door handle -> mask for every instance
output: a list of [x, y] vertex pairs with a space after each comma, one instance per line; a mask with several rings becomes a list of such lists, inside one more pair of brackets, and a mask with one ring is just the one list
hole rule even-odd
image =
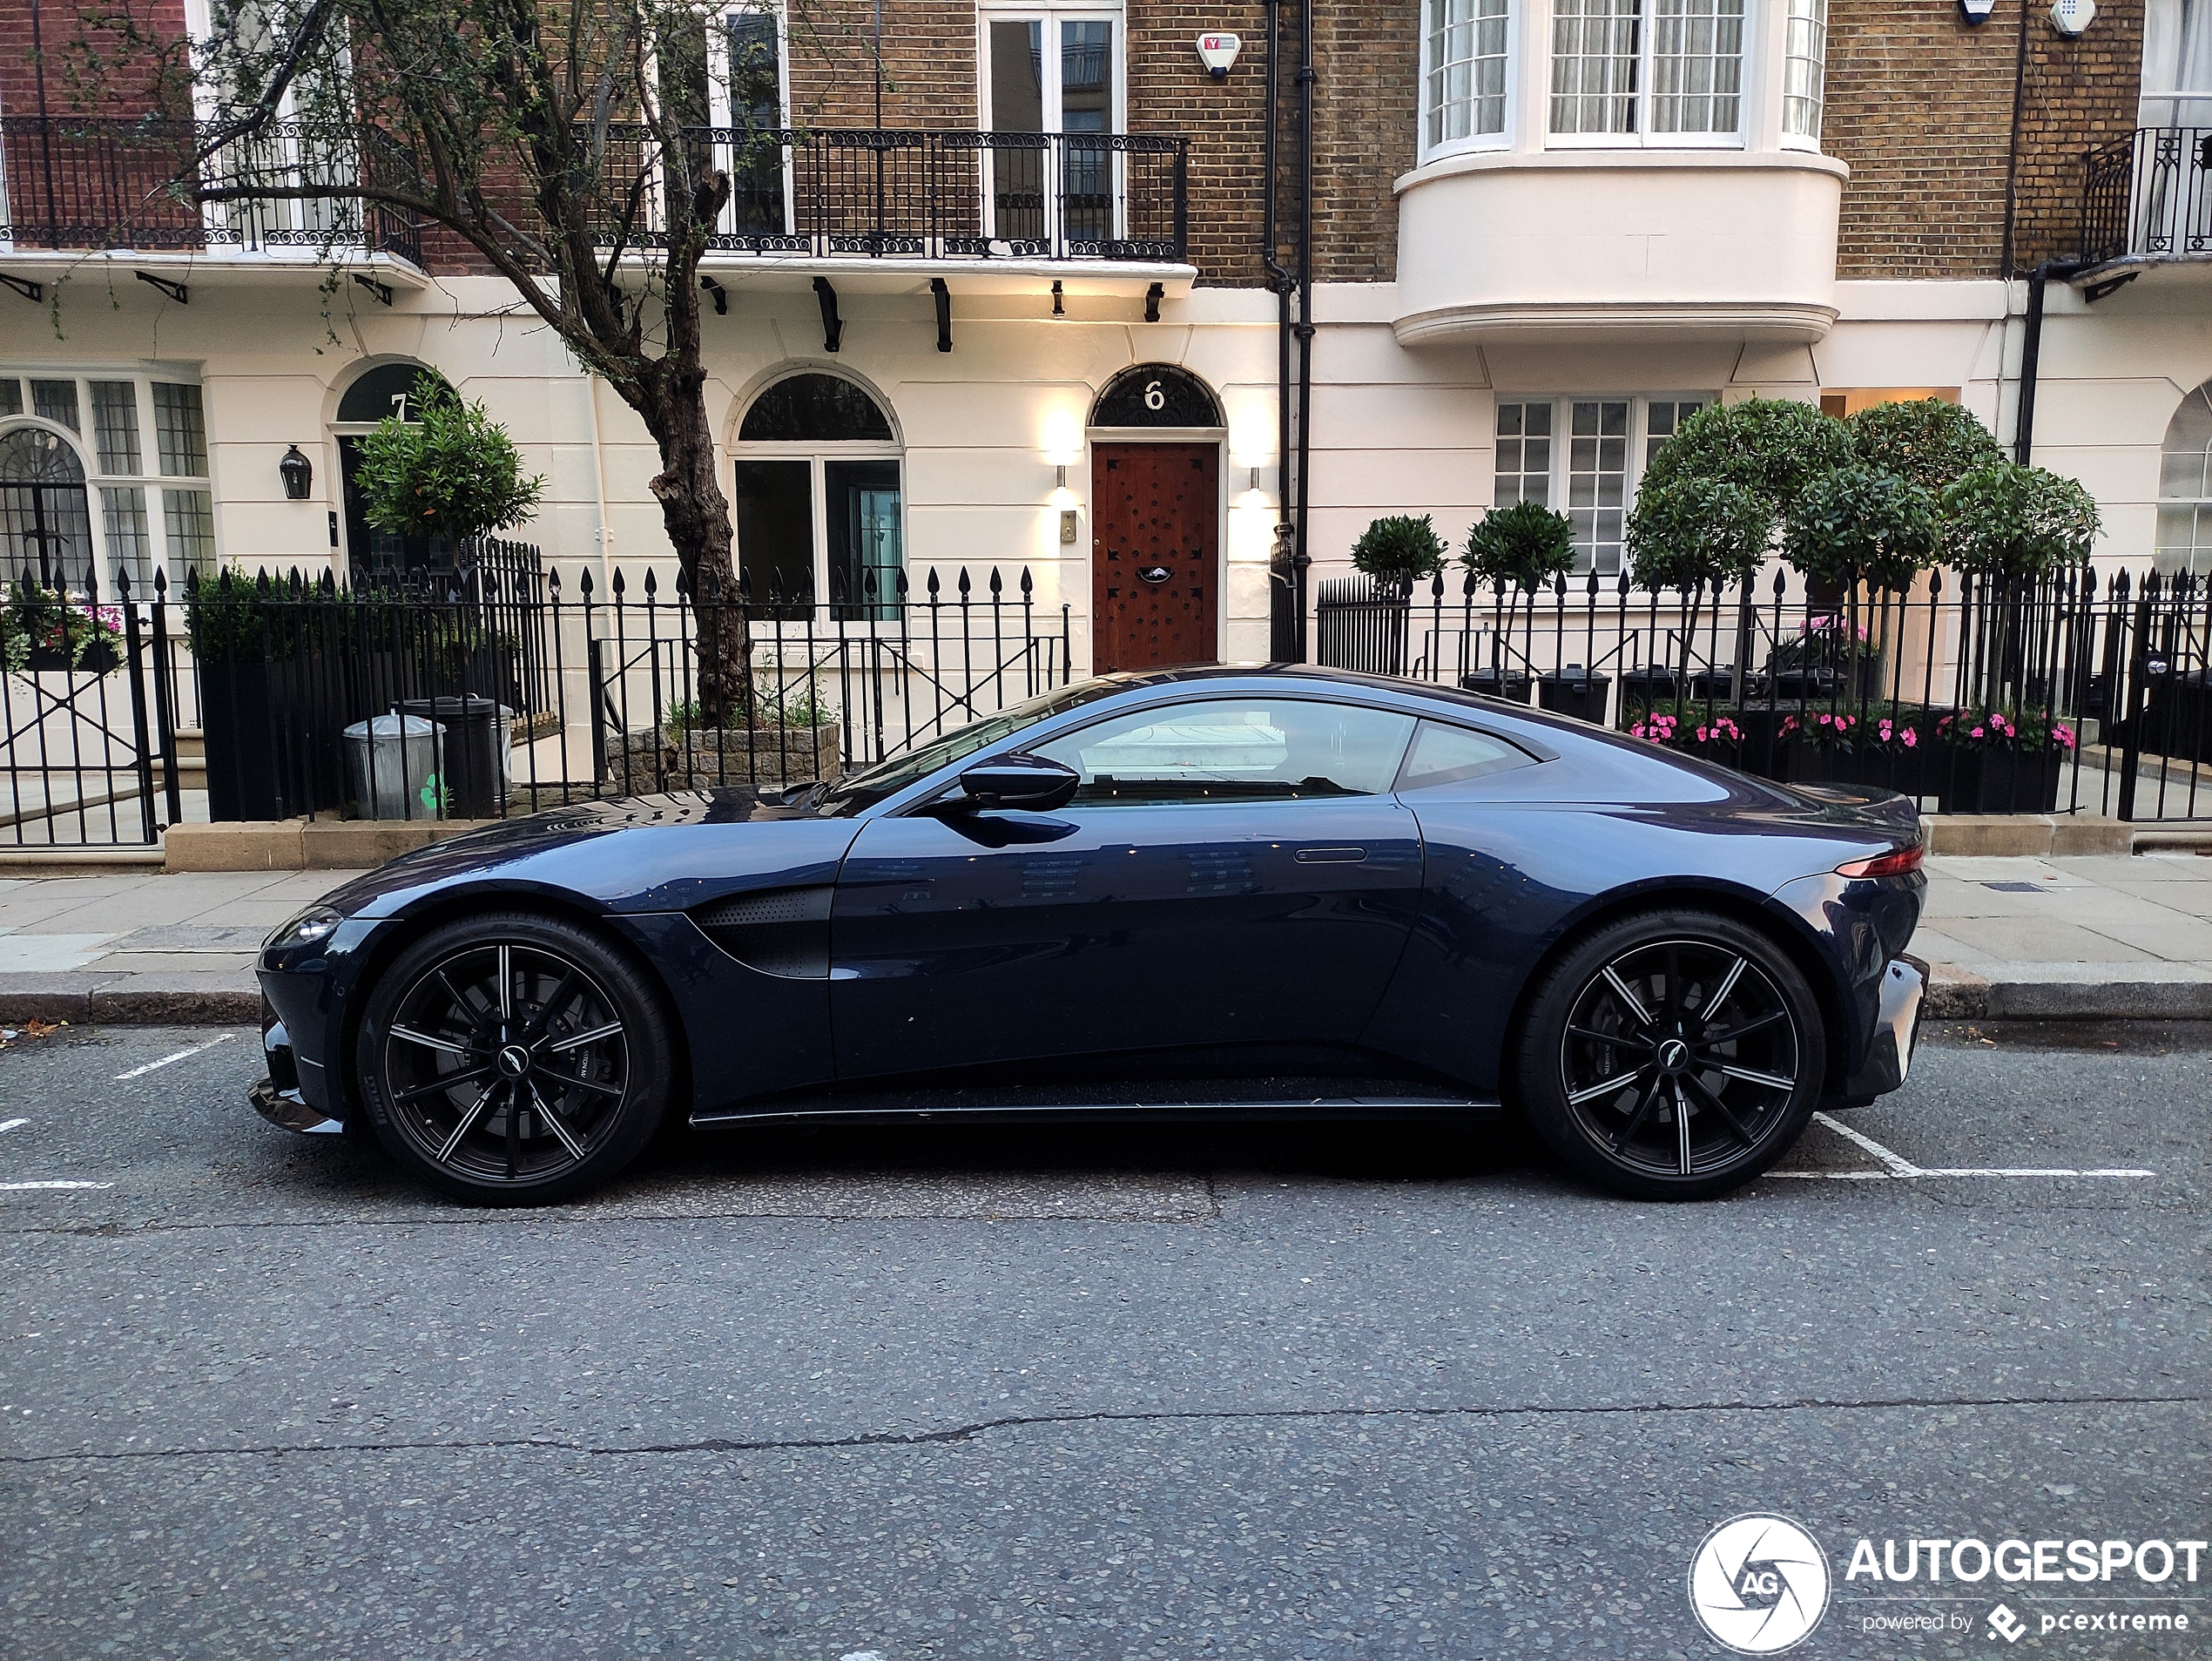
[[1368, 851], [1363, 847], [1313, 847], [1297, 849], [1294, 858], [1299, 863], [1345, 863], [1365, 861]]

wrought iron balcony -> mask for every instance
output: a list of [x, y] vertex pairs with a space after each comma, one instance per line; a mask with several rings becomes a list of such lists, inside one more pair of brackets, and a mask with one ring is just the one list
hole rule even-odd
[[0, 244], [19, 252], [37, 249], [222, 252], [358, 250], [391, 253], [420, 264], [421, 239], [413, 215], [340, 198], [263, 198], [198, 206], [183, 178], [206, 187], [302, 191], [352, 182], [378, 165], [390, 142], [373, 129], [341, 145], [300, 124], [279, 121], [250, 139], [226, 145], [195, 170], [192, 159], [217, 131], [212, 124], [158, 118], [116, 118], [11, 115], [0, 118]]
[[[1178, 135], [899, 129], [701, 129], [690, 130], [696, 168], [727, 170], [734, 188], [710, 245], [718, 253], [813, 260], [855, 259], [1090, 260], [1183, 263], [1188, 246], [1188, 139]], [[610, 184], [634, 179], [652, 159], [646, 130], [627, 126], [610, 132], [604, 165]], [[633, 226], [627, 240], [649, 246], [661, 240], [657, 223]]]
[[2212, 127], [2145, 128], [2087, 154], [2080, 255], [2090, 267], [2134, 260], [2151, 260], [2212, 259]]

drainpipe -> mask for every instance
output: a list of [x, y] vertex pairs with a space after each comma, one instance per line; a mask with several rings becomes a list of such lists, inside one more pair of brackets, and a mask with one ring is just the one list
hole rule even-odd
[[2017, 465], [2032, 465], [2033, 437], [2047, 282], [2052, 278], [2067, 279], [2080, 268], [2075, 263], [2047, 260], [2040, 262], [2028, 273], [2028, 292], [2016, 410], [2013, 460]]
[[1312, 560], [1308, 543], [1310, 493], [1309, 481], [1312, 344], [1315, 331], [1312, 317], [1312, 242], [1314, 173], [1312, 125], [1314, 83], [1312, 8], [1317, 0], [1300, 0], [1301, 27], [1300, 99], [1301, 196], [1298, 261], [1298, 392], [1297, 497], [1292, 562], [1298, 608], [1297, 637], [1298, 661], [1307, 661], [1307, 582]]
[[[1278, 303], [1278, 550], [1284, 550], [1284, 537], [1291, 532], [1291, 489], [1293, 474], [1291, 440], [1292, 393], [1291, 294], [1295, 279], [1278, 260], [1278, 135], [1281, 37], [1280, 0], [1267, 0], [1268, 33], [1264, 126], [1262, 261]], [[1293, 570], [1276, 569], [1277, 560], [1271, 554], [1271, 656], [1277, 655], [1276, 639], [1286, 632], [1295, 640], [1298, 611]], [[1291, 627], [1287, 631], [1275, 628], [1273, 612], [1290, 611]]]

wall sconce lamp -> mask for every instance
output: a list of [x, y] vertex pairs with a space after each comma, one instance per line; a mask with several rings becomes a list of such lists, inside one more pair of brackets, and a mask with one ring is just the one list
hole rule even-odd
[[312, 463], [297, 445], [289, 446], [279, 464], [287, 500], [301, 501], [308, 498], [313, 481]]
[[1995, 0], [1959, 0], [1965, 23], [1969, 26], [1974, 26], [1986, 21], [1993, 12]]

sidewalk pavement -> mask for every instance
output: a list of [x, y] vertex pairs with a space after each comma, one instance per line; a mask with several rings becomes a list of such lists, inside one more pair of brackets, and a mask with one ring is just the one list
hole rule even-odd
[[[1928, 1016], [1937, 1018], [2212, 1018], [2212, 858], [2185, 853], [2128, 856], [1931, 857], [1928, 910], [1912, 949], [1934, 965]], [[349, 878], [350, 872], [145, 873], [0, 880], [0, 1023], [39, 1019], [117, 1023], [251, 1022], [260, 1002], [252, 967], [261, 938], [296, 909]]]

